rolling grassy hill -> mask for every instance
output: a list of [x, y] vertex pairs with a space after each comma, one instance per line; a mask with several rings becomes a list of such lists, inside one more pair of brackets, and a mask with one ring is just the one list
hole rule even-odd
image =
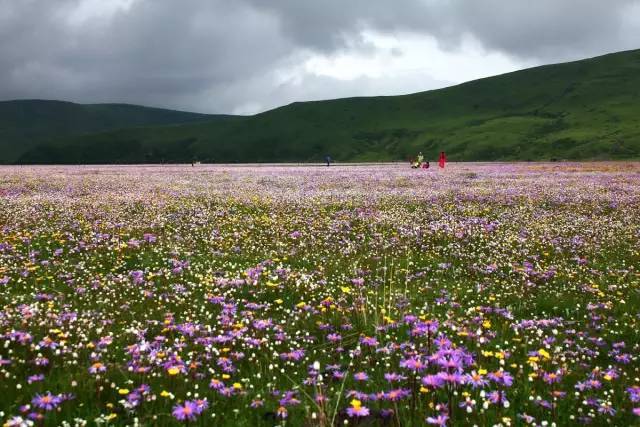
[[17, 160], [22, 163], [184, 162], [194, 160], [217, 162], [321, 161], [326, 153], [340, 161], [365, 161], [404, 160], [421, 150], [432, 160], [443, 149], [453, 160], [640, 159], [640, 50], [633, 50], [574, 62], [543, 66], [474, 81], [442, 89], [401, 96], [351, 98], [323, 101], [296, 103], [252, 116], [200, 121], [168, 126], [150, 126], [121, 129], [78, 136], [54, 138], [31, 147]]
[[32, 147], [54, 138], [62, 138], [114, 129], [141, 126], [189, 123], [210, 119], [216, 116], [123, 104], [92, 104], [86, 105], [59, 101], [37, 100], [16, 100], [12, 101], [0, 101], [0, 159], [3, 163], [14, 161]]

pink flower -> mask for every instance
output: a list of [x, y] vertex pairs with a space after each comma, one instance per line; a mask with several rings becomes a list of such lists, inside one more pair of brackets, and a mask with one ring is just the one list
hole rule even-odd
[[365, 372], [359, 372], [354, 374], [354, 379], [357, 381], [367, 381], [369, 377], [368, 376]]

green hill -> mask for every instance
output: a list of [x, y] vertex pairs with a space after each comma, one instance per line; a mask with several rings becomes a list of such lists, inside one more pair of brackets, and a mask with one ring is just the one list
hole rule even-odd
[[451, 160], [625, 159], [640, 157], [640, 49], [573, 62], [538, 67], [478, 80], [447, 88], [401, 96], [352, 98], [292, 104], [253, 116], [175, 125], [131, 128], [74, 137], [59, 138], [30, 149], [18, 160], [24, 163], [186, 162], [192, 159], [219, 162], [320, 161], [326, 153], [340, 161], [365, 161], [404, 160], [421, 150], [432, 160], [444, 149]]
[[59, 101], [37, 100], [0, 101], [0, 161], [7, 163], [15, 160], [33, 146], [54, 138], [60, 138], [121, 128], [127, 128], [139, 126], [191, 123], [213, 118], [209, 115], [122, 104], [96, 104], [86, 105]]

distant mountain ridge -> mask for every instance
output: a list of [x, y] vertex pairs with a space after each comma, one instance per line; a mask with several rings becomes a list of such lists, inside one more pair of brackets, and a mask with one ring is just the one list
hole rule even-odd
[[446, 151], [451, 160], [639, 159], [640, 152], [640, 50], [632, 50], [573, 62], [543, 66], [473, 81], [447, 88], [400, 96], [366, 97], [295, 103], [252, 116], [198, 116], [181, 123], [138, 124], [90, 133], [49, 134], [40, 140], [34, 138], [18, 157], [11, 158], [0, 154], [0, 161], [6, 163], [116, 163], [205, 161], [210, 162], [262, 162], [321, 161], [326, 153], [339, 161], [373, 161], [404, 160], [422, 151], [428, 159], [434, 159], [439, 151]]
[[0, 159], [3, 163], [12, 162], [33, 146], [51, 139], [130, 127], [190, 123], [210, 119], [216, 116], [126, 104], [79, 104], [65, 101], [45, 100], [11, 100], [9, 101], [0, 101]]

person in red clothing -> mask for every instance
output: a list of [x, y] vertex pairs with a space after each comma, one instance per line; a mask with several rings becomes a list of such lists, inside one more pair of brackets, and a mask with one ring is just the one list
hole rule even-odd
[[444, 151], [441, 151], [440, 153], [439, 162], [439, 167], [444, 169], [446, 161], [446, 156]]

